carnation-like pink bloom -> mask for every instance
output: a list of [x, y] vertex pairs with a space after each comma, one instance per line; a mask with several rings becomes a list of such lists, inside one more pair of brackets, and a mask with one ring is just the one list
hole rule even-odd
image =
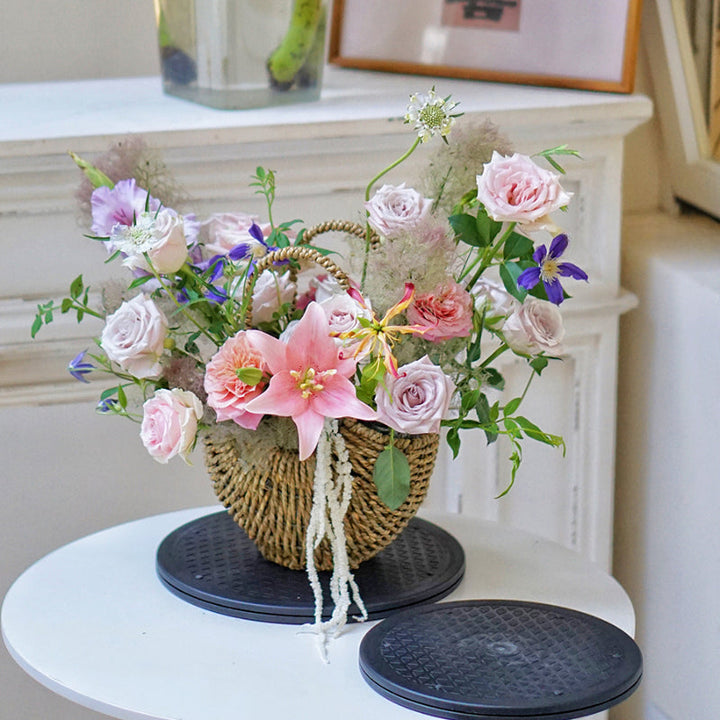
[[154, 212], [160, 207], [160, 201], [150, 196], [147, 190], [137, 186], [136, 181], [132, 178], [117, 182], [113, 188], [102, 186], [95, 189], [92, 194], [91, 199], [92, 224], [91, 230], [96, 236], [103, 237], [109, 236], [114, 226], [118, 224], [130, 226], [134, 223], [134, 219], [147, 210]]
[[230, 420], [244, 428], [255, 430], [262, 418], [263, 413], [249, 412], [246, 407], [249, 402], [260, 394], [265, 386], [262, 382], [252, 385], [245, 382], [238, 375], [238, 370], [245, 368], [257, 368], [264, 372], [268, 369], [261, 351], [252, 343], [252, 339], [256, 336], [265, 334], [256, 330], [241, 331], [226, 341], [207, 364], [204, 382], [208, 405], [215, 410], [219, 422]]
[[473, 325], [473, 298], [466, 290], [453, 280], [449, 280], [441, 286], [436, 288], [434, 292], [416, 295], [413, 302], [408, 308], [406, 314], [409, 322], [426, 329], [423, 337], [433, 342], [439, 342], [457, 337], [467, 337], [471, 333]]
[[516, 222], [526, 225], [543, 225], [546, 221], [546, 216], [564, 206], [570, 201], [572, 194], [565, 191], [559, 183], [559, 175], [538, 166], [527, 156], [516, 153], [509, 157], [503, 156], [494, 151], [491, 161], [484, 165], [483, 173], [477, 176], [478, 199], [484, 206], [489, 216], [498, 221]]
[[315, 450], [323, 428], [325, 418], [352, 417], [361, 420], [375, 420], [376, 414], [369, 406], [357, 399], [354, 386], [348, 378], [353, 375], [356, 365], [355, 360], [341, 358], [335, 343], [330, 336], [327, 317], [318, 303], [312, 302], [307, 308], [287, 344], [265, 333], [257, 332], [252, 335], [252, 344], [259, 351], [272, 375], [269, 385], [265, 391], [247, 404], [247, 410], [255, 413], [291, 417], [297, 427], [299, 442], [299, 456], [301, 460], [308, 458]]

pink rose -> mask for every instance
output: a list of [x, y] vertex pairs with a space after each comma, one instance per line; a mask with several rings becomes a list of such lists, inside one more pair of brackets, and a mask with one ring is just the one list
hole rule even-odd
[[157, 377], [161, 371], [160, 359], [163, 352], [168, 326], [166, 317], [150, 298], [140, 293], [130, 301], [123, 302], [117, 310], [106, 318], [106, 323], [101, 335], [101, 346], [109, 359], [119, 365], [122, 369], [138, 378]]
[[242, 427], [255, 430], [262, 418], [262, 414], [250, 413], [245, 408], [246, 404], [261, 393], [265, 386], [264, 382], [249, 384], [238, 377], [237, 371], [242, 368], [257, 368], [263, 372], [268, 370], [261, 353], [252, 345], [253, 334], [263, 334], [255, 330], [241, 331], [226, 341], [207, 364], [204, 382], [204, 387], [208, 395], [207, 404], [216, 411], [218, 423], [229, 419]]
[[564, 191], [558, 181], [559, 176], [536, 165], [529, 157], [516, 153], [509, 157], [503, 156], [494, 151], [491, 161], [485, 164], [483, 173], [477, 176], [478, 199], [485, 207], [490, 217], [497, 221], [517, 222], [521, 224], [542, 223], [548, 214], [566, 205], [573, 194]]
[[194, 447], [198, 424], [198, 420], [202, 417], [203, 411], [201, 402], [192, 392], [175, 388], [171, 390], [163, 389], [156, 390], [155, 395], [144, 403], [140, 435], [143, 444], [153, 458], [163, 464], [178, 455], [189, 465], [188, 455]]
[[274, 313], [284, 304], [293, 302], [296, 292], [296, 285], [290, 278], [290, 273], [286, 272], [281, 275], [268, 271], [261, 274], [257, 280], [253, 289], [253, 310], [252, 314], [253, 324], [272, 322]]
[[270, 224], [259, 225], [259, 217], [243, 213], [217, 213], [210, 216], [201, 226], [201, 235], [207, 252], [211, 255], [225, 255], [236, 246], [240, 244], [247, 244], [251, 249], [257, 246], [258, 254], [263, 255], [267, 251], [264, 245], [250, 235], [249, 230], [253, 224], [257, 224], [260, 228], [264, 237], [268, 237], [271, 231]]
[[507, 318], [502, 330], [505, 341], [512, 350], [520, 354], [533, 356], [545, 352], [555, 356], [563, 353], [562, 341], [565, 333], [561, 313], [555, 304], [529, 296], [520, 307]]
[[110, 242], [113, 251], [118, 250], [127, 256], [122, 264], [132, 269], [150, 270], [145, 254], [149, 257], [155, 271], [160, 274], [171, 274], [179, 270], [186, 261], [188, 253], [184, 219], [171, 210], [164, 209], [156, 213], [144, 212], [137, 217], [135, 224], [128, 226], [119, 224], [114, 227], [110, 237]]
[[433, 201], [424, 197], [414, 189], [405, 187], [405, 182], [398, 186], [384, 185], [376, 192], [372, 199], [365, 203], [365, 207], [368, 212], [368, 222], [375, 231], [386, 238], [393, 238], [403, 233], [412, 230], [425, 216], [430, 210]]
[[407, 318], [410, 324], [428, 328], [422, 337], [433, 342], [439, 342], [456, 337], [466, 337], [471, 333], [473, 325], [473, 300], [470, 294], [454, 281], [449, 280], [432, 293], [416, 295], [413, 302], [406, 311]]
[[439, 432], [441, 420], [446, 416], [455, 387], [451, 379], [425, 356], [419, 360], [410, 363], [400, 368], [398, 377], [387, 374], [385, 378], [387, 389], [381, 385], [377, 387], [375, 398], [377, 405], [378, 420], [399, 432], [410, 434], [435, 433]]

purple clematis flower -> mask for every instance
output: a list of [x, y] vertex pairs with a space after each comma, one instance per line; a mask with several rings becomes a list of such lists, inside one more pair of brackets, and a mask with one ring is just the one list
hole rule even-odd
[[530, 290], [535, 287], [541, 279], [549, 301], [557, 305], [561, 304], [564, 299], [564, 293], [559, 277], [569, 277], [579, 280], [588, 280], [588, 275], [576, 265], [566, 262], [557, 262], [568, 246], [568, 235], [560, 234], [553, 238], [549, 250], [543, 244], [536, 248], [532, 258], [539, 265], [527, 269], [520, 274], [517, 280], [518, 285]]
[[86, 383], [90, 383], [84, 376], [90, 373], [95, 368], [92, 364], [84, 361], [85, 354], [87, 353], [87, 350], [82, 350], [68, 365], [68, 372], [77, 380]]

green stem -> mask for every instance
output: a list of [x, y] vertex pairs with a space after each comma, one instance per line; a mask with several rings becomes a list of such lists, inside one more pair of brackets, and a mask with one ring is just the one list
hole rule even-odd
[[503, 353], [509, 349], [509, 346], [505, 343], [499, 347], [492, 354], [481, 363], [480, 367], [483, 368], [487, 367], [488, 365]]
[[[512, 222], [502, 234], [496, 242], [488, 246], [480, 257], [480, 266], [471, 279], [466, 285], [466, 289], [470, 290], [475, 284], [484, 272], [492, 263], [516, 227], [516, 222]], [[465, 275], [477, 264], [477, 260], [465, 271]]]
[[159, 273], [155, 270], [150, 260], [146, 256], [146, 260], [153, 275], [163, 289], [181, 314], [185, 316], [199, 331], [218, 347], [222, 344], [205, 329], [187, 310], [177, 299], [170, 288], [164, 283], [162, 278]]
[[[85, 314], [104, 320], [105, 319], [105, 315], [93, 310], [87, 306], [79, 303], [73, 300], [72, 309], [75, 309], [76, 311], [81, 310]], [[56, 306], [58, 307], [53, 309], [60, 309], [60, 306]]]
[[[422, 141], [418, 135], [408, 150], [393, 162], [371, 179], [366, 188], [365, 193], [365, 201], [369, 202], [372, 188], [382, 177], [406, 160], [415, 150]], [[364, 288], [367, 270], [370, 246], [371, 230], [370, 226], [366, 221], [365, 254], [361, 279], [361, 288]]]

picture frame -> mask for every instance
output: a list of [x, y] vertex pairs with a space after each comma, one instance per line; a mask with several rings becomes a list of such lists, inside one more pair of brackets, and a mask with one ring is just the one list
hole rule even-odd
[[350, 68], [601, 91], [628, 93], [633, 91], [642, 0], [334, 0], [328, 58], [330, 63]]

